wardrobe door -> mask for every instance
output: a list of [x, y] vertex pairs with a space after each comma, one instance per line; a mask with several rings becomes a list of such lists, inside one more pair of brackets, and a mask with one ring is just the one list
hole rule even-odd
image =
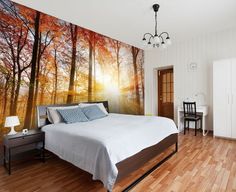
[[235, 138], [236, 140], [236, 59], [233, 59], [232, 62], [232, 68], [231, 72], [232, 76], [232, 102], [231, 100], [232, 104], [232, 117], [231, 115], [232, 121], [232, 138]]
[[222, 61], [218, 61], [214, 62], [213, 67], [213, 102], [214, 110], [213, 108], [214, 118], [214, 134], [215, 136], [226, 137], [231, 137], [231, 61], [229, 60], [220, 60]]

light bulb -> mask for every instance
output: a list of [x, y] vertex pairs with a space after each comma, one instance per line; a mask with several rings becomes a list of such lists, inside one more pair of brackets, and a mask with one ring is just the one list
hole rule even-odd
[[149, 46], [147, 46], [149, 50], [150, 49], [152, 48], [152, 43], [149, 41], [147, 45]]
[[168, 36], [166, 39], [166, 43], [167, 45], [171, 45], [172, 43], [170, 38]]
[[142, 40], [143, 45], [146, 46], [147, 44], [145, 36]]
[[160, 39], [156, 34], [154, 37], [154, 42], [158, 44], [159, 42], [160, 44]]
[[166, 43], [167, 45], [171, 45], [172, 41], [171, 43], [170, 37], [168, 40], [166, 37]]
[[143, 46], [147, 46], [147, 42], [145, 41], [141, 42], [143, 43]]
[[166, 47], [167, 47], [164, 41], [163, 43], [162, 41], [161, 46], [164, 50]]

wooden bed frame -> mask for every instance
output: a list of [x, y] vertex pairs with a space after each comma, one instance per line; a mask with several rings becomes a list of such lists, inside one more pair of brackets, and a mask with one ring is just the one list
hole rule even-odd
[[[170, 146], [175, 145], [175, 150], [173, 151], [167, 156], [159, 162], [146, 172], [140, 177], [133, 182], [127, 187], [122, 192], [126, 192], [133, 188], [136, 185], [148, 175], [151, 173], [167, 160], [178, 151], [178, 134], [176, 133], [177, 134], [172, 134], [161, 141], [155, 145], [147, 148], [136, 154], [116, 164], [116, 165], [118, 169], [118, 176], [116, 182], [116, 183], [129, 175], [129, 174], [143, 166], [144, 164], [163, 152], [167, 150]], [[37, 120], [37, 124], [38, 128], [42, 128], [44, 126], [51, 123], [48, 121], [47, 112], [47, 107], [52, 107], [69, 106], [78, 105], [78, 102], [73, 104], [48, 105], [38, 106], [37, 107], [37, 112], [36, 116]], [[106, 108], [109, 113], [109, 110], [108, 101], [99, 101], [95, 102], [85, 102], [88, 103], [103, 103], [105, 108]]]

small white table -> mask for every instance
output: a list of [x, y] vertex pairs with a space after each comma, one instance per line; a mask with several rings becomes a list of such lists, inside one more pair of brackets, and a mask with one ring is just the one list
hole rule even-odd
[[[203, 132], [203, 136], [206, 136], [208, 132], [208, 130], [206, 130], [206, 117], [208, 114], [208, 106], [204, 105], [200, 105], [196, 107], [196, 110], [198, 114], [202, 114], [202, 120], [203, 128], [202, 126]], [[177, 120], [179, 130], [181, 126], [182, 125], [181, 120], [183, 120], [183, 113], [184, 111], [182, 106], [178, 106], [177, 113]]]

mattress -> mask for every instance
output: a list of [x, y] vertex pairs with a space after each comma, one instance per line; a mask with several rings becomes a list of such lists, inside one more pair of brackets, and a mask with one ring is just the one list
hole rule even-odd
[[87, 122], [82, 122], [70, 124], [63, 124], [65, 123], [45, 125], [42, 129], [45, 133], [45, 148], [58, 156], [62, 159], [67, 161], [84, 170], [92, 174], [94, 180], [100, 180], [109, 191], [111, 191], [116, 181], [118, 174], [118, 170], [116, 166], [117, 163], [137, 153], [146, 148], [154, 145], [170, 135], [178, 132], [175, 123], [170, 119], [162, 117], [152, 116], [143, 116], [118, 114], [110, 113], [107, 117]]

